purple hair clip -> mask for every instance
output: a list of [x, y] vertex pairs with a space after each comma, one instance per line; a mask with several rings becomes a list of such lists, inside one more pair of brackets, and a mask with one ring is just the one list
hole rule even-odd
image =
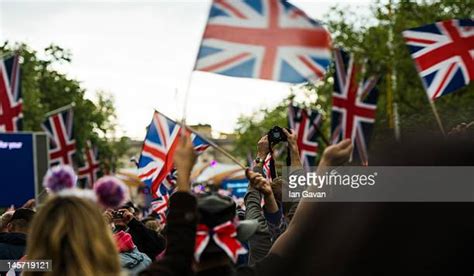
[[46, 174], [43, 179], [43, 185], [49, 192], [57, 193], [62, 190], [67, 189], [73, 188], [76, 184], [77, 180], [77, 176], [74, 171], [73, 168], [67, 165], [61, 165], [50, 168]]
[[128, 197], [128, 189], [126, 185], [122, 181], [115, 177], [111, 176], [104, 176], [96, 181], [93, 188], [96, 194], [99, 203], [103, 206], [107, 208], [115, 208], [119, 207], [125, 203]]

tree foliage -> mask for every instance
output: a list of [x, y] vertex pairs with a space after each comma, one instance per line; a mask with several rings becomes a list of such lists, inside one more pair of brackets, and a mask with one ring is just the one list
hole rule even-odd
[[[433, 131], [439, 131], [425, 91], [409, 53], [402, 36], [402, 31], [441, 20], [457, 18], [471, 18], [474, 7], [474, 2], [451, 0], [425, 1], [399, 0], [392, 3], [386, 1], [382, 2], [378, 1], [372, 5], [370, 16], [365, 16], [352, 9], [343, 6], [333, 7], [328, 15], [327, 26], [332, 35], [334, 47], [340, 47], [349, 52], [354, 54], [358, 62], [366, 64], [366, 75], [380, 75], [381, 80], [378, 86], [379, 96], [377, 111], [377, 117], [373, 139], [374, 143], [383, 143], [388, 139], [394, 139], [394, 130], [389, 125], [387, 94], [390, 85], [393, 89], [393, 102], [398, 108], [401, 136], [422, 126]], [[250, 116], [241, 116], [237, 128], [239, 149], [235, 152], [241, 155], [246, 154], [240, 149], [249, 148], [255, 148], [258, 138], [263, 134], [274, 124], [286, 126], [286, 107], [289, 99], [285, 99], [282, 103], [275, 107], [262, 110]], [[442, 121], [447, 130], [461, 122], [474, 121], [474, 86], [472, 83], [458, 91], [440, 98], [435, 102]], [[323, 126], [324, 132], [329, 138], [332, 85], [334, 68], [331, 67], [325, 78], [319, 83], [293, 87], [293, 95], [304, 98], [302, 106], [315, 108], [324, 114], [326, 119]], [[394, 77], [395, 83], [392, 87], [388, 80], [392, 73]]]
[[[6, 56], [18, 51], [21, 57], [23, 104], [23, 130], [28, 131], [42, 131], [41, 126], [47, 112], [74, 103], [74, 136], [76, 141], [78, 152], [82, 152], [86, 141], [90, 140], [99, 149], [101, 165], [107, 170], [115, 168], [118, 164], [118, 158], [126, 151], [127, 138], [115, 139], [116, 116], [113, 96], [103, 91], [97, 91], [95, 101], [86, 98], [84, 89], [78, 80], [72, 79], [54, 69], [55, 65], [72, 62], [72, 57], [70, 52], [58, 46], [52, 45], [40, 53], [32, 49], [25, 44], [12, 44], [7, 42], [0, 47], [0, 52]], [[77, 162], [82, 163], [83, 154], [76, 154]]]

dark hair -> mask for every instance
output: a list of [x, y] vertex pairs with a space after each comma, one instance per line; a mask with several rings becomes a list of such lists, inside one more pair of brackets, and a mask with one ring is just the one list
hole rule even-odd
[[21, 230], [19, 231], [24, 231], [28, 230], [30, 224], [34, 217], [35, 213], [33, 210], [25, 208], [18, 208], [13, 214], [9, 222], [12, 226], [13, 224], [13, 229], [16, 231]]
[[17, 230], [23, 231], [27, 231], [29, 227], [30, 224], [31, 223], [26, 220], [22, 219], [17, 219], [10, 221], [10, 223], [13, 227], [13, 231], [19, 231]]

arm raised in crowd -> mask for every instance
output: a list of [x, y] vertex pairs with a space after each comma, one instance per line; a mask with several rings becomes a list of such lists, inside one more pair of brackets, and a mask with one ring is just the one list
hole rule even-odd
[[192, 269], [191, 267], [193, 255], [197, 224], [197, 205], [196, 198], [189, 193], [190, 189], [190, 174], [196, 159], [192, 142], [188, 134], [180, 138], [179, 144], [174, 156], [174, 160], [178, 175], [177, 178], [177, 191], [170, 198], [170, 203], [167, 228], [167, 244], [165, 256], [159, 261], [155, 262], [145, 271], [139, 275], [192, 275]]
[[246, 219], [258, 221], [258, 227], [256, 233], [248, 240], [249, 246], [249, 264], [253, 264], [258, 261], [264, 258], [268, 253], [272, 245], [271, 237], [266, 220], [263, 214], [263, 211], [261, 205], [261, 199], [262, 201], [261, 193], [252, 185], [252, 182], [249, 182], [248, 192], [246, 194], [244, 198], [246, 210]]
[[282, 128], [283, 131], [287, 137], [289, 153], [290, 155], [291, 162], [290, 166], [293, 168], [298, 169], [304, 168], [301, 162], [300, 155], [297, 143], [297, 133], [293, 130], [291, 128], [289, 132], [286, 128]]
[[[311, 232], [313, 228], [318, 223], [313, 220], [317, 216], [318, 204], [319, 203], [302, 200], [299, 204], [294, 216], [286, 232], [282, 234], [278, 240], [274, 244], [270, 252], [270, 253], [278, 255], [282, 257], [289, 257], [298, 246], [304, 246], [304, 241], [310, 239], [311, 239]], [[350, 140], [346, 139], [337, 144], [327, 147], [323, 154], [321, 161], [318, 167], [318, 174], [324, 173], [328, 166], [338, 166], [343, 164], [349, 160], [353, 148]], [[266, 181], [261, 175], [251, 172], [249, 172], [249, 180], [257, 184]]]
[[253, 168], [254, 171], [260, 173], [260, 174], [264, 174], [263, 169], [264, 162], [269, 152], [269, 146], [268, 135], [263, 135], [260, 139], [257, 144], [257, 153], [256, 160], [258, 160], [261, 162], [256, 162]]

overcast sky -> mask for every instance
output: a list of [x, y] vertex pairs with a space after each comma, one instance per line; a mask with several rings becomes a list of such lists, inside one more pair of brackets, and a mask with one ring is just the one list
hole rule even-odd
[[[59, 1], [19, 0], [0, 0], [0, 42], [7, 40], [26, 43], [36, 50], [40, 50], [53, 43], [70, 50], [73, 55], [73, 63], [57, 68], [72, 78], [78, 79], [87, 90], [87, 97], [93, 99], [96, 90], [102, 90], [112, 93], [115, 97], [120, 129], [120, 133], [139, 139], [143, 139], [146, 126], [149, 122], [154, 108], [174, 118], [180, 118], [183, 113], [183, 102], [184, 94], [207, 18], [210, 0], [128, 1], [109, 1], [63, 0]], [[260, 80], [232, 78], [210, 73], [193, 72], [188, 102], [187, 117], [188, 123], [210, 123], [215, 131], [232, 132], [239, 114], [248, 114], [262, 107], [275, 105], [290, 92], [288, 84]], [[348, 5], [362, 13], [368, 13], [370, 0], [351, 1], [334, 0], [330, 1], [312, 0], [293, 0], [289, 1], [313, 17], [322, 20], [331, 7], [336, 4]]]

